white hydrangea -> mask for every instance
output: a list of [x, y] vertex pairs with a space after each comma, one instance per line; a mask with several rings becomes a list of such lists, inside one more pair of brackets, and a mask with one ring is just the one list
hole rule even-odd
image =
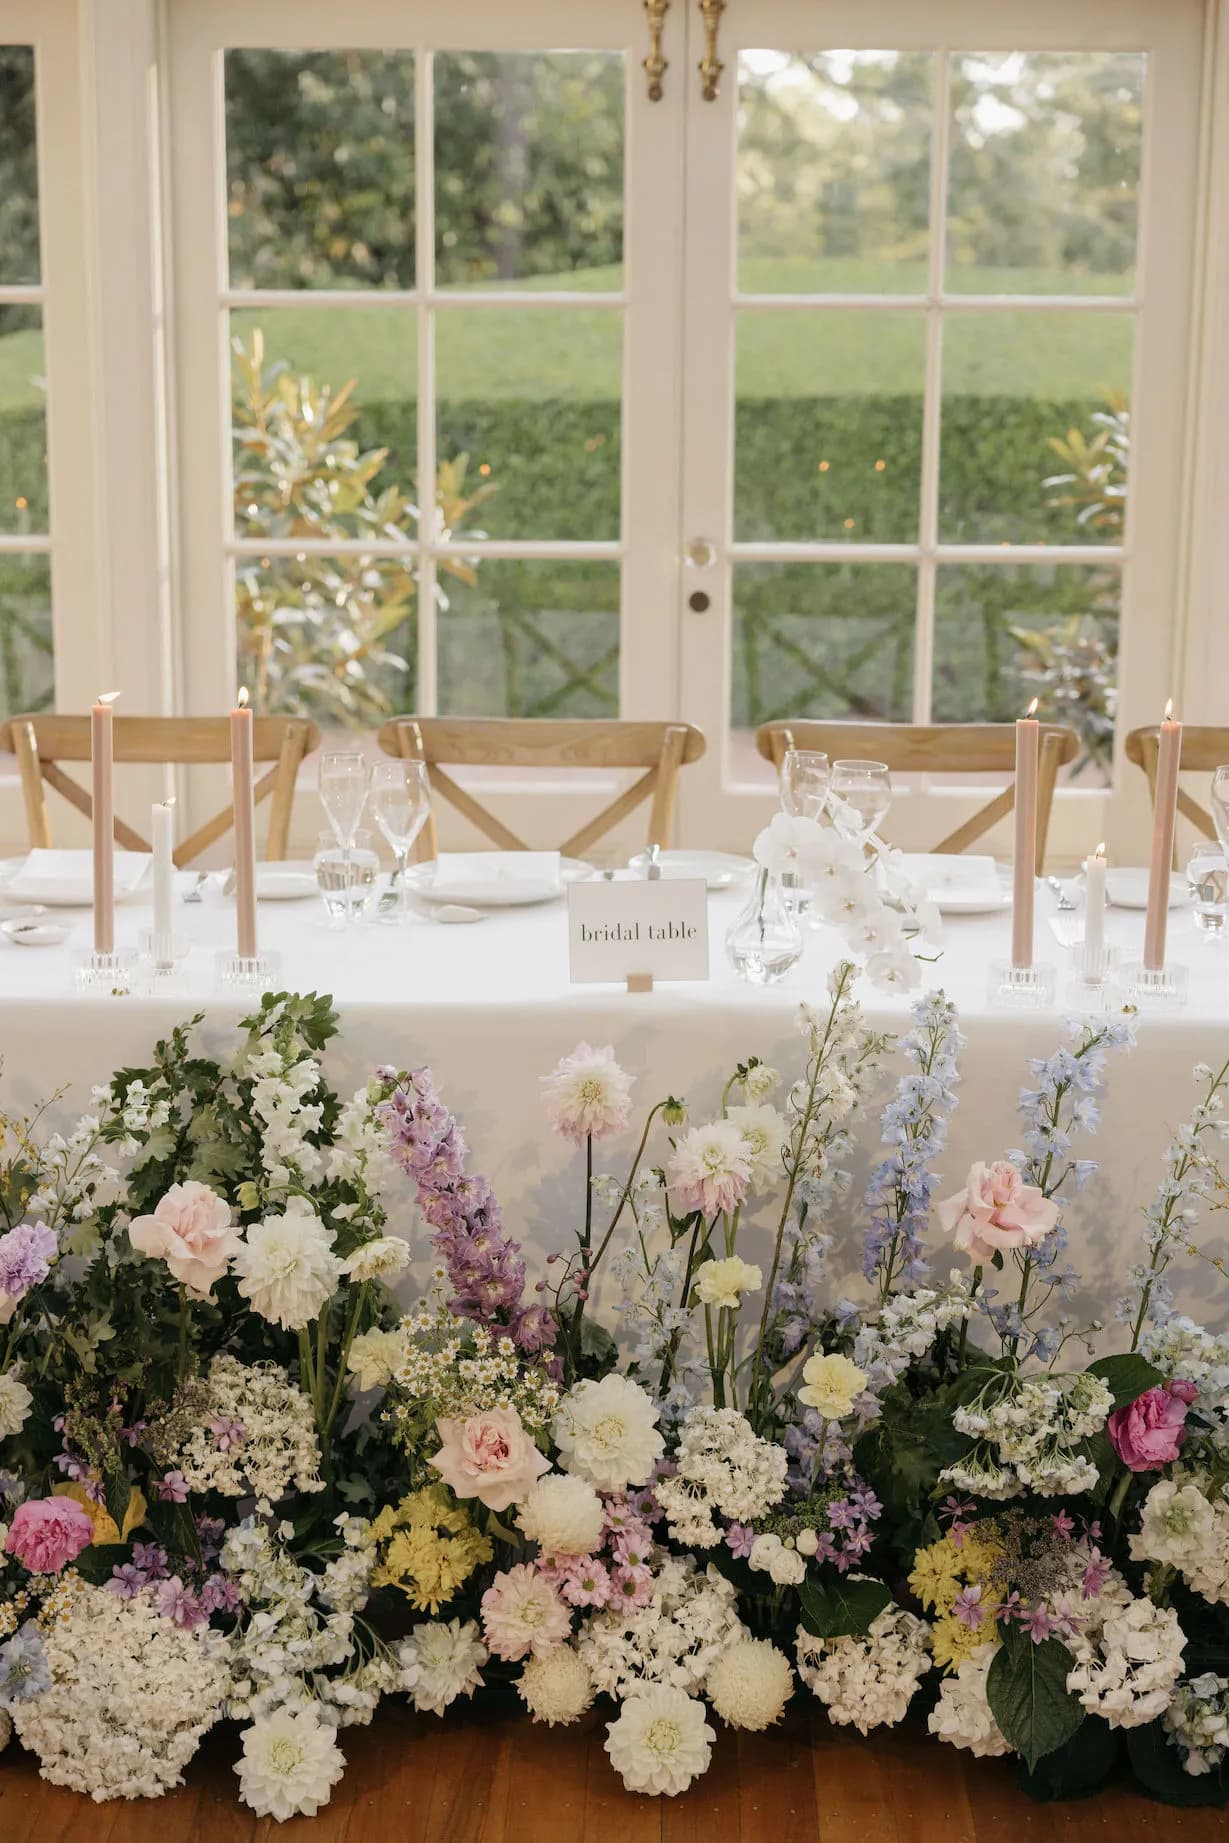
[[806, 1576], [806, 1562], [804, 1554], [795, 1546], [788, 1546], [777, 1533], [767, 1532], [756, 1537], [748, 1557], [749, 1567], [754, 1571], [767, 1573], [776, 1586], [799, 1585]]
[[[1028, 1378], [985, 1407], [978, 1401], [958, 1409], [953, 1416], [955, 1430], [977, 1438], [985, 1447], [940, 1473], [941, 1482], [999, 1497], [1013, 1495], [1009, 1481], [1014, 1478], [1019, 1491], [1030, 1490], [1040, 1496], [1075, 1495], [1093, 1489], [1099, 1480], [1096, 1467], [1079, 1446], [1102, 1430], [1113, 1405], [1112, 1392], [1100, 1378], [1083, 1372], [1066, 1376], [1052, 1375]], [[971, 1472], [995, 1474], [999, 1469], [1004, 1474], [993, 1493], [968, 1481]]]
[[575, 1645], [599, 1692], [622, 1698], [646, 1682], [667, 1683], [688, 1693], [699, 1693], [716, 1659], [727, 1646], [745, 1634], [738, 1616], [737, 1593], [731, 1582], [711, 1567], [701, 1573], [692, 1557], [667, 1557], [654, 1578], [651, 1598], [641, 1609], [617, 1606], [591, 1616], [582, 1626]]
[[701, 1406], [691, 1409], [683, 1422], [676, 1459], [677, 1472], [655, 1485], [655, 1493], [674, 1539], [694, 1547], [714, 1548], [724, 1533], [716, 1521], [718, 1516], [743, 1523], [754, 1523], [778, 1504], [784, 1492], [788, 1458], [785, 1448], [759, 1438], [743, 1415], [735, 1410]]
[[489, 1654], [481, 1638], [477, 1623], [454, 1618], [450, 1621], [434, 1620], [418, 1624], [403, 1645], [403, 1653], [418, 1672], [410, 1689], [416, 1710], [442, 1715], [457, 1697], [472, 1695], [482, 1684], [481, 1667], [487, 1662]]
[[332, 1789], [344, 1773], [345, 1759], [337, 1745], [333, 1728], [323, 1724], [311, 1706], [292, 1711], [279, 1710], [254, 1722], [244, 1733], [242, 1758], [234, 1769], [240, 1778], [240, 1799], [259, 1816], [271, 1816], [280, 1822], [298, 1815], [313, 1816], [330, 1800]]
[[333, 1249], [331, 1233], [309, 1205], [299, 1198], [291, 1198], [284, 1214], [268, 1216], [251, 1226], [233, 1263], [239, 1291], [259, 1316], [288, 1330], [302, 1330], [319, 1314], [342, 1278], [342, 1265]]
[[558, 1406], [553, 1432], [562, 1469], [583, 1476], [600, 1491], [615, 1492], [646, 1483], [665, 1447], [657, 1425], [659, 1408], [642, 1387], [625, 1377], [613, 1372], [598, 1381], [585, 1380], [575, 1385]]
[[793, 1668], [785, 1653], [769, 1641], [746, 1638], [735, 1641], [719, 1656], [708, 1675], [705, 1692], [717, 1714], [732, 1727], [756, 1731], [767, 1728], [781, 1719], [794, 1687]]
[[52, 1783], [89, 1794], [97, 1803], [116, 1798], [156, 1797], [182, 1782], [183, 1770], [196, 1753], [202, 1736], [221, 1717], [227, 1682], [224, 1640], [205, 1626], [185, 1631], [159, 1612], [152, 1591], [125, 1599], [77, 1579], [65, 1612], [42, 1633], [51, 1688], [13, 1708], [14, 1727], [23, 1745], [39, 1757], [42, 1775]]
[[1108, 1612], [1095, 1638], [1079, 1632], [1068, 1642], [1077, 1660], [1067, 1679], [1068, 1690], [1078, 1698], [1085, 1710], [1100, 1717], [1111, 1727], [1131, 1728], [1147, 1724], [1162, 1715], [1168, 1706], [1174, 1686], [1181, 1676], [1186, 1641], [1174, 1609], [1156, 1607], [1149, 1599], [1137, 1598]]
[[1179, 1685], [1163, 1718], [1166, 1731], [1181, 1756], [1184, 1771], [1193, 1776], [1201, 1776], [1218, 1768], [1229, 1749], [1229, 1679], [1209, 1672]]
[[830, 1719], [840, 1725], [854, 1725], [864, 1735], [879, 1726], [898, 1724], [904, 1717], [921, 1678], [930, 1666], [927, 1623], [894, 1604], [878, 1614], [865, 1637], [844, 1636], [830, 1641], [817, 1638], [800, 1626], [797, 1633], [796, 1653], [799, 1675], [826, 1708]]
[[253, 1497], [275, 1503], [293, 1489], [303, 1493], [320, 1492], [326, 1484], [319, 1474], [321, 1456], [310, 1402], [277, 1364], [245, 1365], [225, 1352], [213, 1358], [207, 1377], [208, 1400], [201, 1420], [193, 1426], [186, 1443], [176, 1452], [173, 1460], [191, 1489], [234, 1498]]
[[628, 1790], [658, 1795], [678, 1795], [707, 1769], [716, 1733], [706, 1722], [704, 1705], [678, 1689], [656, 1683], [638, 1690], [624, 1701], [618, 1719], [608, 1726], [605, 1748]]
[[20, 1365], [0, 1373], [0, 1439], [14, 1437], [22, 1431], [33, 1403], [32, 1392], [22, 1383]]
[[533, 1656], [526, 1660], [516, 1687], [532, 1718], [548, 1725], [567, 1725], [578, 1720], [592, 1705], [596, 1691], [586, 1664], [570, 1645], [562, 1644], [539, 1657]]
[[604, 1532], [604, 1514], [601, 1498], [585, 1478], [568, 1473], [548, 1473], [536, 1481], [522, 1502], [517, 1514], [518, 1527], [547, 1554], [568, 1555], [589, 1555], [598, 1549]]
[[990, 1667], [1000, 1648], [998, 1642], [992, 1640], [981, 1646], [959, 1664], [955, 1673], [944, 1677], [937, 1704], [928, 1716], [928, 1731], [952, 1745], [967, 1750], [979, 1757], [993, 1757], [1010, 1753], [1012, 1749], [998, 1727], [988, 1703], [987, 1682]]
[[1163, 1563], [1179, 1571], [1192, 1589], [1213, 1603], [1229, 1603], [1229, 1507], [1222, 1494], [1211, 1502], [1200, 1483], [1190, 1478], [1168, 1478], [1153, 1486], [1143, 1506], [1139, 1531], [1130, 1536], [1131, 1559]]

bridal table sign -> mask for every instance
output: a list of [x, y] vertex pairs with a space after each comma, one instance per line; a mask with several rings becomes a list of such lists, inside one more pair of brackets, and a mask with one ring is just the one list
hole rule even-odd
[[610, 880], [599, 878], [572, 884], [568, 891], [569, 962], [571, 983], [626, 983], [631, 993], [650, 990], [654, 981], [695, 981], [709, 978], [708, 899], [704, 879], [648, 879]]

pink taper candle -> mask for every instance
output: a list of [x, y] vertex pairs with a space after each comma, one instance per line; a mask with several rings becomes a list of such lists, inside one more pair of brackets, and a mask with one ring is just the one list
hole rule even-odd
[[234, 857], [237, 937], [237, 954], [243, 958], [254, 958], [257, 953], [255, 870], [255, 822], [254, 815], [252, 711], [248, 706], [246, 689], [241, 687], [236, 706], [231, 713], [232, 794], [234, 819]]
[[94, 922], [94, 952], [100, 956], [114, 953], [114, 863], [113, 726], [112, 705], [120, 693], [110, 692], [99, 696], [91, 712], [93, 918]]
[[1012, 966], [1025, 969], [1033, 964], [1036, 838], [1040, 726], [1035, 717], [1038, 702], [1034, 698], [1024, 717], [1016, 722], [1012, 936]]
[[1164, 719], [1160, 726], [1157, 771], [1154, 799], [1153, 829], [1143, 963], [1146, 970], [1159, 971], [1164, 969], [1171, 873], [1173, 856], [1182, 732], [1182, 724], [1172, 719], [1173, 699], [1166, 704]]

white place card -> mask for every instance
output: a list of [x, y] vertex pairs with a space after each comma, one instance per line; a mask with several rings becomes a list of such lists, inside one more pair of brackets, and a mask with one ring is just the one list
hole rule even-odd
[[570, 978], [572, 983], [611, 983], [647, 977], [652, 980], [703, 980], [709, 977], [707, 889], [704, 880], [592, 880], [572, 884], [568, 889]]

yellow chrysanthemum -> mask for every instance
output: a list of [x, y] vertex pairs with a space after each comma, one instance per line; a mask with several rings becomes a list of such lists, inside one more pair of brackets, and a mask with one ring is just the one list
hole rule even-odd
[[909, 1576], [909, 1586], [925, 1608], [949, 1612], [960, 1590], [961, 1556], [945, 1538], [915, 1552], [914, 1569]]
[[968, 1581], [985, 1580], [1003, 1553], [1002, 1544], [994, 1535], [992, 1525], [987, 1524], [965, 1532], [958, 1554], [958, 1568]]
[[431, 1485], [407, 1497], [397, 1507], [386, 1507], [373, 1522], [373, 1531], [384, 1552], [372, 1578], [375, 1586], [392, 1585], [407, 1595], [416, 1610], [436, 1614], [477, 1567], [490, 1560], [493, 1553], [491, 1541], [474, 1527], [466, 1511], [458, 1505], [444, 1485]]
[[935, 1664], [952, 1673], [995, 1633], [992, 1619], [988, 1616], [975, 1631], [954, 1616], [949, 1614], [935, 1621], [931, 1629], [932, 1650]]

